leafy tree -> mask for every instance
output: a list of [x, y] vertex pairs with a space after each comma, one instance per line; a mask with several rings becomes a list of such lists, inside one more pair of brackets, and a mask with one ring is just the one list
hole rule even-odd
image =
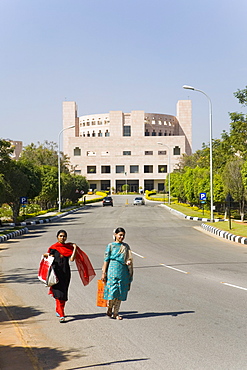
[[[37, 147], [34, 143], [32, 143], [24, 148], [21, 156], [23, 160], [27, 160], [37, 166], [42, 166], [46, 165], [56, 167], [58, 166], [58, 152], [56, 143], [46, 141], [42, 144], [38, 143]], [[60, 155], [61, 161], [61, 172], [68, 172], [69, 160], [69, 156], [64, 155], [61, 151]]]
[[13, 214], [13, 220], [15, 223], [19, 214], [20, 206], [20, 197], [24, 196], [28, 196], [28, 192], [30, 188], [30, 182], [27, 175], [22, 171], [20, 167], [16, 161], [11, 161], [10, 166], [9, 164], [8, 170], [4, 175], [5, 187], [2, 199], [1, 198], [1, 203], [7, 203], [11, 207]]
[[40, 193], [39, 194], [35, 199], [42, 209], [48, 209], [55, 205], [58, 197], [58, 171], [57, 167], [47, 166], [49, 165], [44, 165], [40, 167], [41, 175], [42, 188]]
[[84, 177], [80, 175], [75, 175], [62, 173], [61, 176], [61, 189], [62, 189], [61, 193], [62, 197], [62, 201], [68, 199], [72, 201], [73, 202], [77, 202], [79, 198], [81, 198], [83, 193], [87, 193], [89, 188], [89, 185], [85, 177]]
[[239, 103], [245, 106], [247, 106], [247, 85], [246, 88], [242, 90], [237, 89], [239, 90], [238, 91], [234, 93], [234, 95], [239, 101]]
[[240, 159], [236, 159], [227, 163], [223, 176], [224, 183], [225, 187], [225, 194], [226, 194], [230, 193], [235, 201], [239, 203], [239, 207], [240, 215], [242, 222], [244, 219], [244, 210], [246, 195], [246, 191], [244, 187], [243, 175], [242, 170], [243, 161]]

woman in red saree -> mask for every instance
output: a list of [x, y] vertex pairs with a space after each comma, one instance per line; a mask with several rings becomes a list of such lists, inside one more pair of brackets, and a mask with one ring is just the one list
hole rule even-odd
[[74, 243], [66, 243], [67, 236], [67, 232], [64, 230], [59, 230], [57, 234], [57, 238], [58, 242], [52, 245], [48, 250], [48, 254], [54, 256], [53, 266], [54, 266], [55, 273], [59, 281], [58, 283], [50, 287], [49, 294], [53, 295], [55, 299], [56, 303], [56, 314], [59, 318], [60, 322], [65, 322], [65, 317], [64, 310], [65, 304], [68, 299], [68, 290], [70, 282], [71, 277], [71, 273], [69, 264], [69, 260], [74, 261], [76, 253], [78, 246]]
[[88, 285], [90, 282], [96, 275], [92, 265], [86, 253], [81, 250], [75, 243], [66, 243], [67, 237], [67, 232], [64, 230], [59, 230], [57, 234], [57, 238], [58, 242], [52, 245], [44, 256], [47, 258], [48, 254], [54, 256], [53, 266], [57, 277], [59, 282], [51, 287], [50, 288], [49, 293], [55, 298], [56, 302], [56, 315], [58, 316], [61, 323], [65, 321], [65, 317], [64, 310], [65, 304], [68, 299], [68, 290], [70, 282], [71, 276], [69, 261], [76, 261], [76, 265], [82, 282], [84, 286]]

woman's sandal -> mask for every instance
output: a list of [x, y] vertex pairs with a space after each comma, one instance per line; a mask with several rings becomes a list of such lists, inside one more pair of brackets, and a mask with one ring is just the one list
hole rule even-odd
[[65, 322], [65, 317], [60, 317], [59, 320], [60, 324], [61, 323]]
[[112, 315], [112, 318], [115, 319], [119, 320], [123, 320], [123, 317], [119, 315]]

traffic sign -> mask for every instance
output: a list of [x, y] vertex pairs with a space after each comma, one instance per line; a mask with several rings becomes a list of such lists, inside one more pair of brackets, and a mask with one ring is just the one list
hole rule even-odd
[[26, 197], [20, 197], [20, 204], [25, 205], [23, 204], [27, 204], [28, 200], [28, 198]]
[[200, 193], [200, 201], [206, 201], [207, 197], [206, 198], [206, 193]]

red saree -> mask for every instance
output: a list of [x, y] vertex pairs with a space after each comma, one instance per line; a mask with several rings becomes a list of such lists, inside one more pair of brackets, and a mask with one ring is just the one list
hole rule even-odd
[[[81, 279], [84, 286], [88, 285], [91, 281], [96, 275], [96, 274], [90, 261], [86, 253], [82, 251], [78, 246], [77, 248], [75, 258], [76, 265]], [[73, 245], [70, 243], [66, 243], [64, 244], [57, 242], [48, 249], [49, 254], [51, 249], [55, 249], [61, 254], [66, 257], [70, 257], [72, 255], [73, 251]]]

